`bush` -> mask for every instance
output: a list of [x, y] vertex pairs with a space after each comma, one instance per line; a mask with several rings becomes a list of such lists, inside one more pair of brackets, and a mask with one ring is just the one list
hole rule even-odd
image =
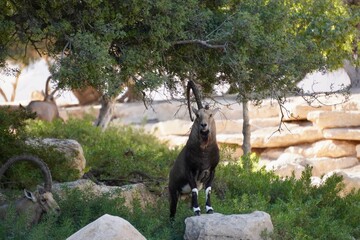
[[[232, 161], [226, 165], [220, 164], [216, 170], [212, 200], [215, 211], [226, 214], [248, 213], [258, 209], [270, 213], [275, 228], [271, 239], [360, 239], [360, 228], [359, 224], [360, 208], [360, 192], [353, 192], [345, 197], [340, 197], [339, 193], [342, 188], [342, 178], [336, 175], [327, 179], [324, 185], [318, 187], [310, 185], [311, 168], [307, 168], [299, 181], [293, 177], [282, 179], [271, 172], [256, 168], [257, 158], [251, 155]], [[141, 181], [150, 182], [152, 187], [157, 184], [159, 193], [163, 193], [166, 187], [169, 170], [179, 151], [170, 150], [151, 135], [146, 134], [141, 130], [137, 130], [127, 127], [120, 129], [111, 127], [105, 131], [92, 126], [91, 120], [70, 120], [65, 124], [58, 122], [49, 123], [37, 122], [30, 122], [26, 130], [28, 136], [41, 137], [72, 138], [82, 144], [89, 169], [99, 179], [118, 185], [135, 181]], [[187, 201], [179, 201], [175, 223], [171, 226], [168, 219], [169, 213], [166, 194], [159, 197], [158, 203], [141, 210], [139, 205], [135, 204], [133, 213], [123, 207], [121, 199], [112, 199], [107, 196], [97, 197], [73, 190], [68, 192], [67, 197], [58, 201], [62, 209], [62, 214], [58, 219], [46, 218], [38, 225], [29, 230], [23, 230], [20, 220], [11, 219], [0, 223], [0, 237], [7, 239], [63, 239], [97, 218], [106, 213], [122, 217], [130, 222], [148, 239], [182, 239], [184, 232], [184, 219], [193, 215]], [[204, 195], [202, 191], [199, 196], [200, 205], [204, 206]], [[221, 153], [222, 159], [231, 158], [226, 150]], [[65, 170], [55, 168], [53, 174], [56, 175]]]
[[157, 184], [166, 182], [170, 166], [175, 159], [177, 154], [177, 150], [169, 150], [166, 144], [161, 144], [154, 136], [144, 133], [142, 129], [137, 130], [130, 127], [123, 126], [122, 128], [110, 127], [104, 131], [100, 128], [93, 126], [90, 119], [80, 120], [71, 119], [65, 124], [58, 122], [49, 123], [36, 121], [30, 123], [27, 129], [28, 136], [37, 137], [50, 137], [64, 139], [75, 139], [82, 145], [87, 163], [87, 170], [91, 172], [98, 180], [105, 182], [109, 185], [120, 185], [137, 181], [143, 181]]

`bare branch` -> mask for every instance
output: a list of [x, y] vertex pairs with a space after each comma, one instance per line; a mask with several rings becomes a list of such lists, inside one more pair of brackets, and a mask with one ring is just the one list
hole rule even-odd
[[198, 40], [196, 39], [194, 40], [182, 40], [174, 42], [173, 45], [178, 45], [195, 44], [199, 44], [206, 47], [216, 49], [221, 49], [226, 50], [226, 44], [220, 44], [222, 45], [216, 44], [210, 44], [209, 41], [202, 40]]

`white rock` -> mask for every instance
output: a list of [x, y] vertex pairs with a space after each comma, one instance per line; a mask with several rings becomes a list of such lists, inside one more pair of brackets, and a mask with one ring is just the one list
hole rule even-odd
[[315, 176], [320, 176], [325, 174], [334, 170], [341, 169], [349, 168], [355, 166], [360, 163], [356, 157], [343, 157], [341, 158], [319, 158], [307, 159], [307, 163], [311, 166], [313, 166], [313, 169], [312, 174]]
[[260, 159], [265, 160], [276, 160], [284, 153], [285, 149], [286, 148], [266, 148], [260, 155]]
[[[255, 131], [262, 128], [275, 127], [279, 126], [280, 122], [280, 118], [278, 117], [274, 117], [276, 118], [258, 118], [250, 119], [249, 124], [250, 122], [251, 130], [251, 131]], [[241, 129], [242, 131], [242, 128]]]
[[292, 146], [286, 149], [285, 152], [300, 154], [306, 157], [311, 158], [319, 158], [323, 157], [336, 158], [348, 156], [356, 156], [356, 147], [354, 143], [346, 141], [334, 140], [321, 140], [312, 144]]
[[158, 123], [153, 125], [151, 132], [152, 132], [157, 136], [179, 135], [182, 136], [189, 135], [191, 130], [192, 122], [186, 120], [176, 119], [174, 120], [170, 120]]
[[349, 111], [345, 112], [341, 111], [313, 111], [315, 112], [310, 112], [306, 118], [319, 128], [321, 129], [330, 128], [336, 128], [343, 127], [341, 128], [352, 127], [356, 127], [360, 126], [360, 111]]
[[308, 104], [301, 103], [298, 105], [294, 105], [288, 106], [285, 108], [289, 111], [288, 114], [284, 114], [284, 117], [283, 121], [305, 120], [307, 120], [307, 117], [308, 113], [315, 111], [331, 111], [333, 107], [329, 106], [315, 106], [317, 107], [306, 105]]
[[146, 240], [146, 238], [136, 229], [127, 221], [120, 217], [105, 214], [93, 222], [87, 225], [66, 239], [69, 240], [87, 240], [91, 239], [102, 240]]
[[220, 240], [227, 239], [229, 240], [234, 239], [258, 240], [262, 239], [261, 235], [265, 230], [268, 234], [273, 231], [273, 226], [270, 215], [267, 213], [259, 211], [248, 214], [224, 215], [217, 213], [191, 217], [185, 219], [186, 228], [184, 238], [186, 240]]
[[323, 181], [327, 180], [326, 179], [334, 174], [337, 174], [343, 176], [343, 181], [345, 185], [345, 187], [340, 194], [343, 196], [344, 196], [351, 192], [352, 189], [359, 190], [360, 188], [360, 165], [358, 165], [356, 166], [351, 168], [338, 170], [333, 171], [328, 173], [324, 176]]
[[277, 160], [269, 162], [266, 166], [266, 170], [269, 171], [273, 171], [278, 175], [282, 177], [290, 177], [294, 173], [296, 179], [300, 178], [302, 173], [305, 169], [306, 163], [306, 159], [301, 155], [289, 153], [283, 153]]
[[254, 148], [263, 148], [286, 147], [306, 143], [312, 143], [317, 141], [323, 138], [322, 134], [320, 130], [313, 126], [307, 126], [303, 127], [296, 124], [286, 124], [287, 128], [280, 132], [279, 133], [277, 128], [265, 128], [255, 131], [251, 133], [251, 146]]
[[323, 134], [324, 138], [329, 139], [348, 140], [360, 141], [360, 128], [334, 128], [330, 129], [323, 129]]
[[84, 173], [84, 172], [86, 165], [86, 159], [85, 159], [82, 147], [76, 140], [68, 139], [62, 139], [47, 138], [43, 139], [31, 139], [27, 140], [27, 144], [34, 145], [38, 145], [42, 146], [47, 145], [53, 147], [64, 154], [71, 164], [71, 166], [79, 171], [79, 177], [81, 177]]
[[257, 118], [269, 118], [278, 117], [280, 112], [278, 103], [275, 101], [266, 99], [265, 101], [264, 99], [260, 105], [255, 105], [252, 103], [250, 103], [248, 107], [249, 111], [249, 114], [250, 118], [254, 119]]
[[100, 185], [96, 184], [92, 181], [87, 179], [82, 179], [72, 182], [58, 183], [53, 184], [52, 192], [56, 193], [61, 197], [63, 197], [65, 193], [64, 189], [78, 189], [82, 191], [89, 192], [94, 195], [99, 196], [105, 194], [109, 194], [109, 197], [123, 197], [125, 201], [124, 205], [130, 209], [132, 209], [133, 204], [135, 200], [138, 200], [142, 208], [145, 208], [147, 204], [151, 204], [155, 203], [156, 199], [154, 195], [149, 192], [145, 185], [141, 183], [129, 185], [125, 185], [120, 187], [116, 186], [112, 186]]

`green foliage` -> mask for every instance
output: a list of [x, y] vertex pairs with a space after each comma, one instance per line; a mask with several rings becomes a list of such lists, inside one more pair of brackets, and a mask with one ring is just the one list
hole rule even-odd
[[[67, 181], [75, 179], [78, 174], [77, 170], [69, 170], [69, 164], [63, 154], [52, 148], [47, 147], [33, 146], [24, 143], [28, 136], [25, 133], [26, 124], [28, 119], [34, 116], [30, 113], [21, 108], [16, 110], [6, 107], [4, 108], [0, 108], [0, 163], [2, 164], [10, 158], [16, 155], [29, 154], [37, 156], [45, 161], [48, 165], [55, 181]], [[24, 162], [19, 162], [9, 168], [2, 179], [2, 183], [4, 183], [11, 188], [32, 188], [43, 181], [43, 177], [38, 167], [34, 166], [30, 163]], [[57, 168], [57, 172], [53, 170]]]
[[[272, 239], [360, 239], [360, 230], [358, 222], [360, 213], [360, 192], [353, 192], [343, 198], [339, 194], [342, 188], [341, 177], [335, 175], [327, 179], [325, 183], [318, 187], [310, 185], [311, 168], [307, 168], [299, 180], [292, 177], [281, 179], [271, 172], [267, 172], [263, 169], [257, 169], [256, 164], [258, 160], [254, 155], [249, 155], [237, 160], [231, 159], [227, 150], [221, 153], [222, 159], [230, 160], [228, 165], [220, 164], [217, 169], [213, 187], [212, 201], [216, 212], [227, 214], [249, 213], [258, 209], [270, 213], [275, 230], [271, 235]], [[120, 198], [112, 198], [107, 195], [95, 196], [88, 191], [71, 190], [67, 189], [62, 197], [55, 196], [62, 210], [61, 214], [57, 219], [49, 215], [37, 225], [30, 229], [24, 228], [24, 221], [13, 214], [9, 219], [0, 222], [0, 239], [64, 239], [104, 214], [119, 216], [127, 220], [133, 225], [148, 239], [182, 239], [184, 232], [184, 219], [193, 214], [189, 206], [189, 201], [179, 201], [177, 214], [174, 225], [169, 223], [169, 207], [167, 197], [162, 188], [157, 203], [142, 209], [138, 203], [134, 203], [132, 211], [123, 206], [124, 200]], [[35, 121], [28, 124], [27, 135], [39, 137], [49, 137], [70, 138], [78, 140], [83, 146], [90, 170], [94, 173], [98, 172], [97, 177], [105, 179], [120, 179], [133, 171], [143, 171], [160, 181], [164, 188], [171, 164], [178, 151], [170, 151], [150, 135], [145, 134], [141, 131], [125, 127], [121, 129], [111, 128], [105, 131], [92, 126], [91, 121], [87, 120], [70, 120], [65, 124], [60, 122], [46, 123]], [[203, 191], [201, 191], [199, 200], [200, 206], [204, 206], [205, 201]], [[55, 175], [60, 171], [65, 171], [55, 167], [53, 171]], [[116, 181], [117, 186], [130, 180]]]
[[88, 168], [95, 176], [104, 181], [109, 181], [118, 184], [130, 181], [131, 178], [139, 175], [150, 181], [155, 180], [160, 180], [164, 181], [169, 173], [163, 169], [168, 169], [172, 162], [176, 157], [177, 151], [170, 151], [166, 145], [160, 143], [155, 137], [145, 133], [141, 130], [137, 130], [126, 126], [120, 128], [110, 127], [104, 131], [101, 129], [93, 126], [90, 120], [70, 120], [65, 125], [59, 122], [50, 123], [40, 122], [34, 122], [29, 125], [28, 133], [35, 137], [50, 137], [70, 139], [75, 139], [82, 145], [87, 163]]

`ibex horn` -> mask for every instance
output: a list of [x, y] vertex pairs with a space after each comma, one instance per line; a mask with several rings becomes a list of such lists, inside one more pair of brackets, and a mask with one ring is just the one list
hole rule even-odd
[[199, 91], [196, 86], [194, 82], [191, 80], [188, 81], [187, 90], [187, 96], [188, 108], [190, 116], [191, 121], [194, 121], [194, 118], [192, 117], [192, 113], [190, 101], [190, 89], [191, 89], [195, 97], [195, 99], [197, 103], [198, 109], [202, 109], [203, 107], [201, 101], [201, 97]]
[[50, 192], [51, 192], [52, 184], [52, 177], [49, 169], [47, 165], [44, 161], [37, 157], [30, 155], [18, 155], [20, 156], [15, 156], [9, 159], [5, 162], [0, 169], [0, 178], [1, 178], [7, 169], [12, 165], [17, 162], [22, 161], [28, 161], [36, 164], [40, 169], [44, 177], [44, 187], [45, 191]]

